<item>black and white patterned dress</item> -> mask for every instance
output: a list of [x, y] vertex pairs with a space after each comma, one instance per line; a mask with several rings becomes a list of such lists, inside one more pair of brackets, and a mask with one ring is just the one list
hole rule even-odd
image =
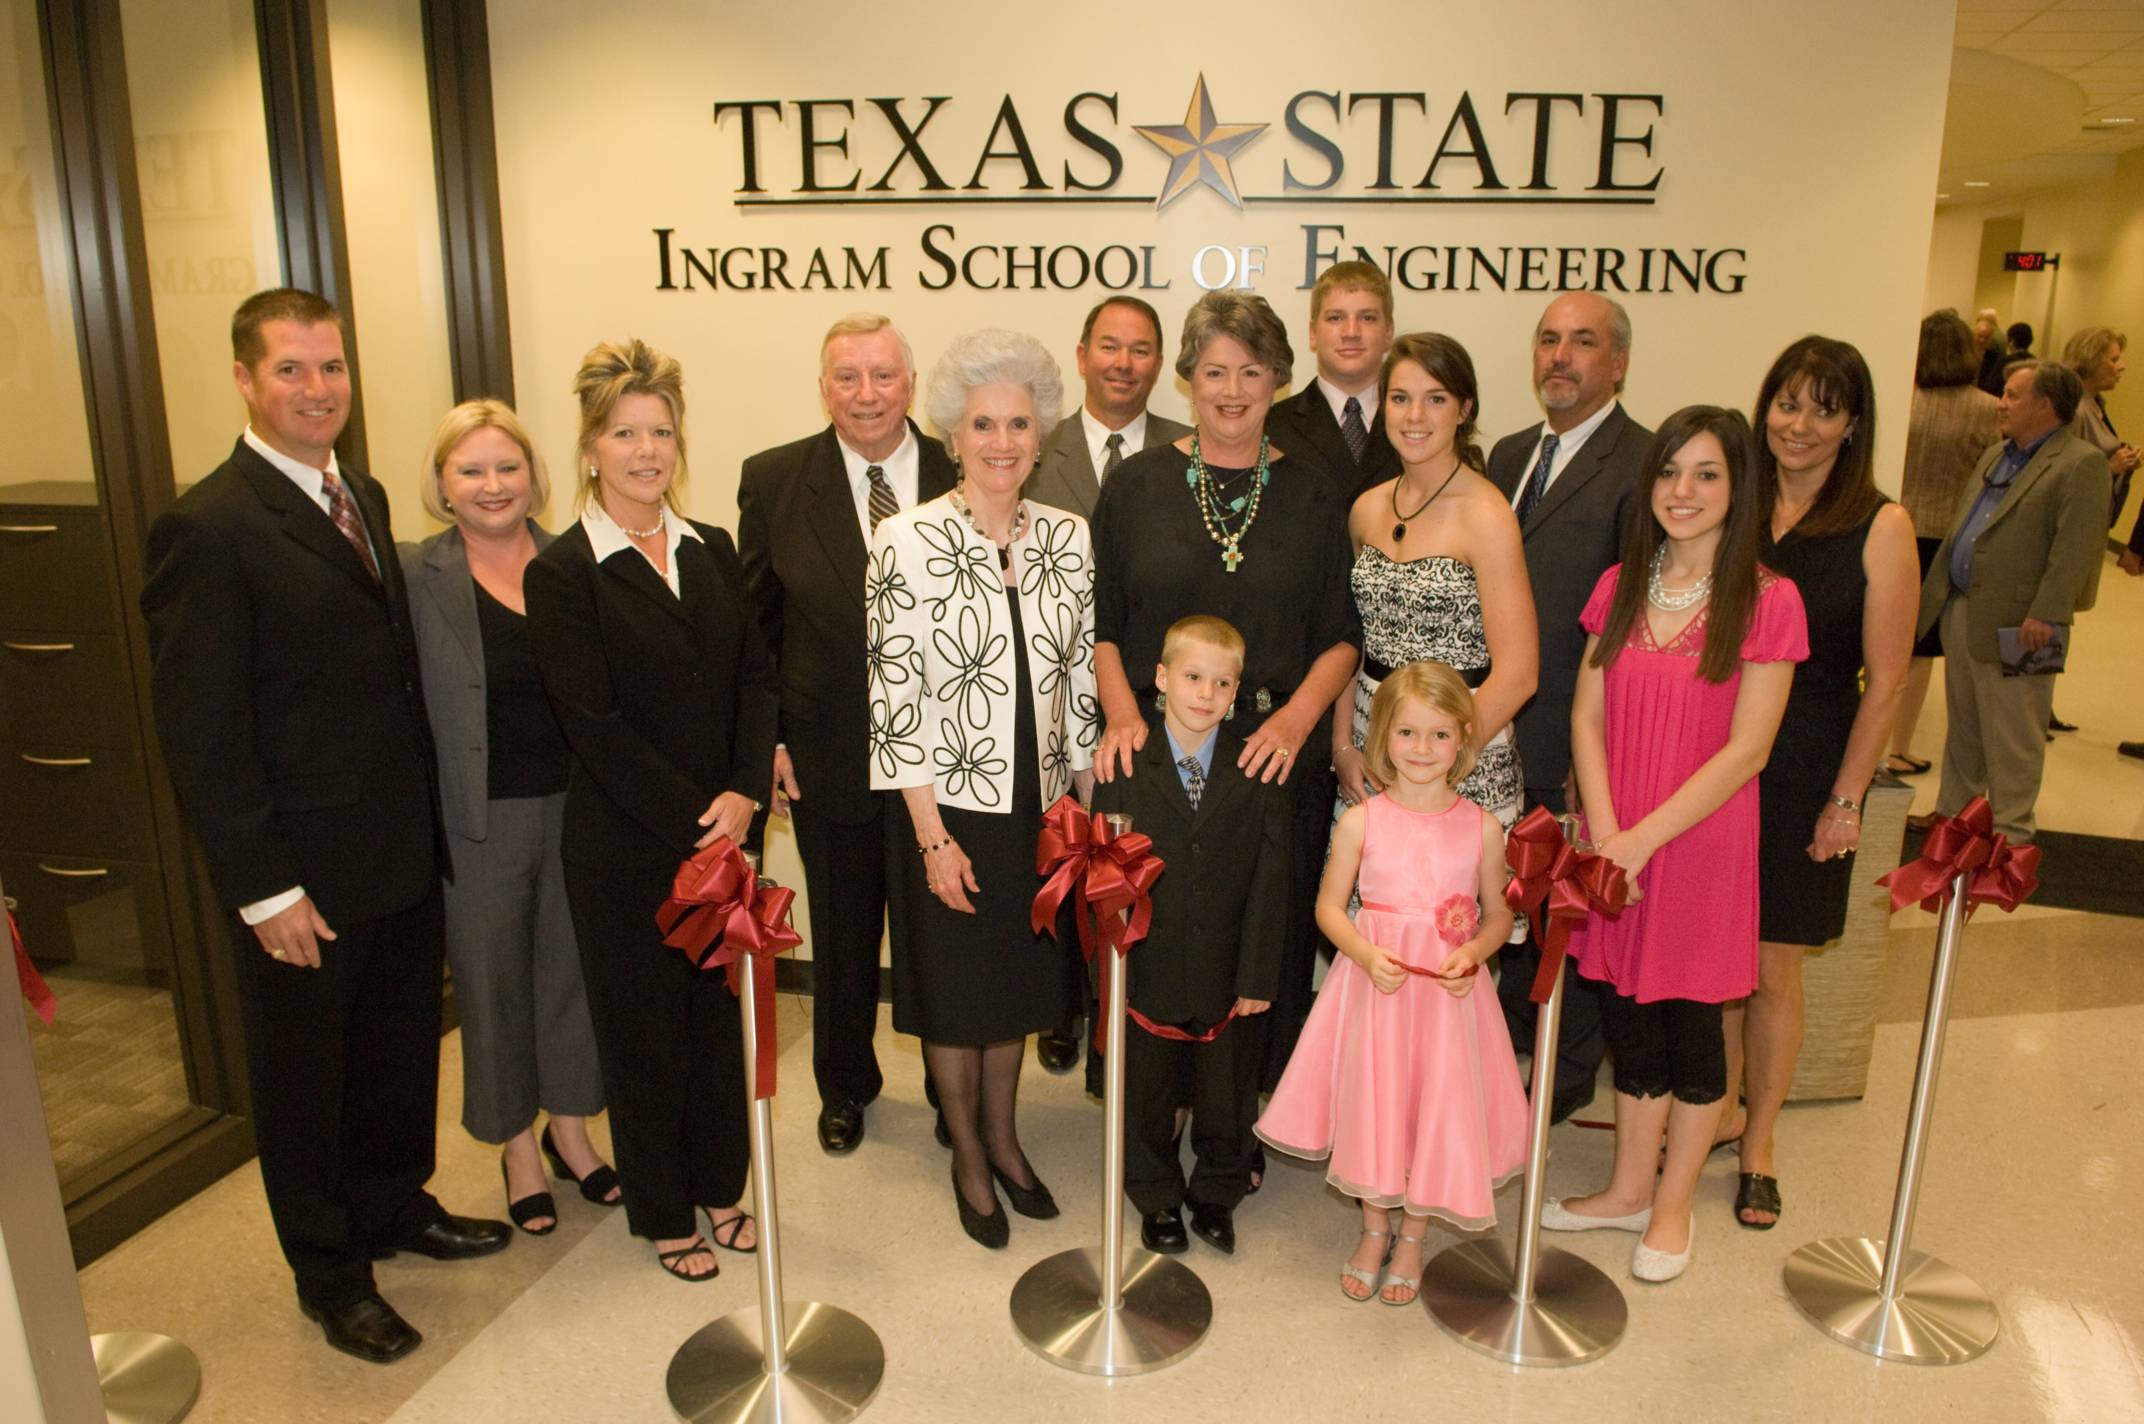
[[[1356, 677], [1352, 739], [1358, 749], [1365, 745], [1372, 699], [1385, 671], [1419, 660], [1434, 659], [1452, 666], [1473, 687], [1487, 678], [1490, 662], [1476, 575], [1470, 564], [1442, 554], [1398, 562], [1374, 545], [1364, 544], [1351, 569], [1351, 582], [1364, 630], [1364, 665]], [[1493, 813], [1508, 832], [1523, 808], [1523, 773], [1509, 724], [1481, 751], [1475, 767], [1458, 788], [1460, 794]]]

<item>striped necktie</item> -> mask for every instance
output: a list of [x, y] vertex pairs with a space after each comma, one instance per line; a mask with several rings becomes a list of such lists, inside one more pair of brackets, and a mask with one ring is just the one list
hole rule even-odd
[[1355, 462], [1359, 465], [1368, 441], [1368, 431], [1363, 419], [1360, 401], [1350, 395], [1344, 404], [1341, 432]]
[[873, 532], [885, 518], [898, 512], [899, 507], [897, 499], [886, 477], [882, 466], [874, 464], [867, 468], [866, 474], [869, 484], [868, 507], [869, 522]]
[[1536, 465], [1516, 507], [1516, 515], [1522, 529], [1540, 503], [1551, 477], [1554, 458], [1559, 442], [1558, 435], [1545, 431]]
[[380, 570], [349, 491], [334, 473], [322, 471], [323, 488], [329, 503], [329, 516], [337, 528], [354, 548], [375, 584], [380, 584]]

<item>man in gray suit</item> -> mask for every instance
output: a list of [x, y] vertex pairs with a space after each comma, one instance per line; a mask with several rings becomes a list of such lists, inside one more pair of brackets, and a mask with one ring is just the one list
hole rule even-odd
[[1164, 365], [1164, 344], [1157, 312], [1140, 298], [1119, 295], [1106, 298], [1088, 313], [1074, 356], [1086, 390], [1078, 417], [1058, 422], [1022, 492], [1026, 497], [1091, 519], [1101, 484], [1126, 457], [1187, 436], [1189, 427], [1147, 411], [1147, 402]]
[[[1078, 416], [1060, 421], [1051, 434], [1023, 491], [1024, 497], [1091, 519], [1102, 484], [1127, 457], [1189, 435], [1190, 427], [1149, 412], [1146, 404], [1166, 362], [1159, 316], [1143, 299], [1119, 294], [1105, 299], [1088, 312], [1074, 358], [1086, 392]], [[1076, 1018], [1062, 1028], [1037, 1034], [1037, 1061], [1050, 1072], [1065, 1073], [1079, 1062], [1079, 1022]], [[1099, 1093], [1098, 1060], [1089, 1059], [1089, 1089]], [[1085, 984], [1086, 976], [1075, 954], [1069, 972]], [[1077, 997], [1092, 1009], [1092, 987], [1087, 985]]]
[[[1587, 638], [1578, 618], [1602, 572], [1618, 560], [1620, 520], [1652, 433], [1631, 419], [1617, 400], [1627, 371], [1631, 340], [1630, 320], [1620, 304], [1593, 292], [1559, 296], [1543, 311], [1532, 340], [1532, 380], [1546, 419], [1499, 441], [1490, 453], [1487, 475], [1513, 504], [1519, 520], [1539, 627], [1540, 659], [1537, 692], [1514, 720], [1528, 803], [1563, 813], [1569, 797], [1571, 704]], [[1591, 985], [1566, 966], [1566, 999], [1558, 1047], [1558, 1075], [1551, 1116], [1559, 1121], [1589, 1101], [1605, 1047]], [[1527, 1000], [1538, 952], [1530, 944], [1505, 951], [1497, 988], [1514, 1041], [1524, 1051], [1533, 1043], [1534, 1006]]]
[[2060, 635], [2095, 601], [2110, 490], [2109, 467], [2098, 449], [2068, 432], [2084, 392], [2077, 374], [2057, 362], [2027, 359], [2008, 368], [1998, 413], [2003, 441], [1984, 452], [1968, 487], [1974, 491], [1929, 567], [1922, 590], [1917, 634], [1940, 626], [1944, 654], [1947, 732], [1937, 813], [1954, 816], [1974, 794], [1987, 794], [1997, 830], [2017, 842], [2033, 839], [2054, 679], [2044, 675], [2005, 676], [2000, 646], [2007, 630], [2023, 652], [2037, 651]]

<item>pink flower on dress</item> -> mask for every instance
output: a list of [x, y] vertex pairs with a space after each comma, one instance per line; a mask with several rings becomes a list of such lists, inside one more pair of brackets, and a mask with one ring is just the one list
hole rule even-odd
[[1455, 947], [1465, 944], [1475, 936], [1479, 929], [1480, 917], [1476, 900], [1469, 895], [1453, 894], [1440, 903], [1435, 910], [1434, 919], [1439, 937], [1447, 944]]

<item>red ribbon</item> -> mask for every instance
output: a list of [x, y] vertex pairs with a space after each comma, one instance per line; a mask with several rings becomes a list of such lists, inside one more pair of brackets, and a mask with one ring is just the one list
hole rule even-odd
[[1992, 809], [1985, 797], [1975, 797], [1954, 817], [1937, 820], [1927, 832], [1918, 858], [1880, 877], [1876, 883], [1889, 887], [1893, 912], [1917, 901], [1929, 912], [1939, 912], [1951, 894], [1953, 883], [1962, 874], [1967, 876], [1966, 917], [1980, 904], [1993, 904], [2008, 914], [2038, 889], [2039, 847], [2031, 845], [2012, 845], [1993, 829]]
[[741, 993], [740, 976], [749, 960], [756, 1006], [754, 1088], [756, 1099], [772, 1098], [776, 1089], [776, 1054], [774, 957], [803, 941], [789, 922], [795, 892], [761, 880], [734, 842], [723, 836], [683, 862], [676, 873], [671, 897], [657, 910], [656, 919], [666, 945], [682, 950], [703, 973], [721, 967], [732, 993]]
[[1238, 1014], [1233, 1004], [1223, 1019], [1203, 1032], [1195, 1034], [1174, 1026], [1155, 1022], [1127, 1003], [1127, 1014], [1139, 1027], [1152, 1036], [1169, 1041], [1202, 1044], [1213, 1042]]
[[1564, 964], [1568, 934], [1595, 910], [1612, 917], [1621, 913], [1629, 892], [1623, 869], [1608, 858], [1570, 843], [1557, 817], [1538, 805], [1517, 823], [1507, 837], [1506, 854], [1512, 877], [1505, 887], [1505, 900], [1515, 913], [1531, 914], [1542, 957], [1528, 998], [1535, 1004], [1546, 1003]]
[[[1078, 898], [1074, 916], [1083, 956], [1091, 965], [1099, 947], [1107, 950], [1100, 968], [1100, 998], [1107, 1003], [1113, 962], [1147, 935], [1152, 917], [1151, 887], [1167, 867], [1152, 852], [1152, 839], [1139, 831], [1116, 836], [1104, 818], [1091, 815], [1068, 793], [1045, 813], [1036, 848], [1036, 871], [1047, 881], [1032, 903], [1031, 924], [1035, 933], [1056, 935], [1060, 910], [1076, 890]], [[1095, 1046], [1102, 1047], [1104, 1025], [1096, 1022]]]
[[56, 997], [32, 962], [27, 953], [12, 912], [7, 912], [7, 919], [18, 980], [22, 994], [46, 1025], [53, 1024], [56, 1013]]

